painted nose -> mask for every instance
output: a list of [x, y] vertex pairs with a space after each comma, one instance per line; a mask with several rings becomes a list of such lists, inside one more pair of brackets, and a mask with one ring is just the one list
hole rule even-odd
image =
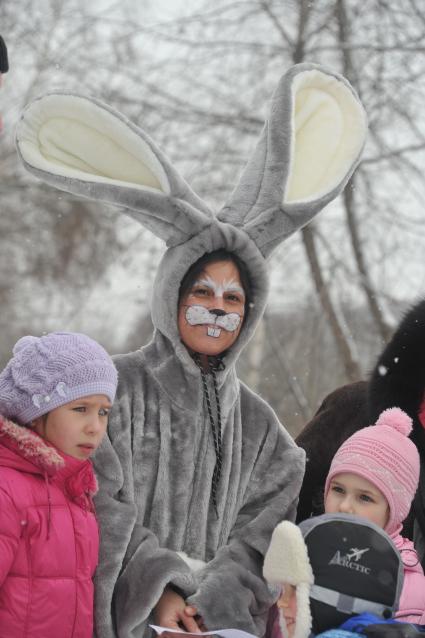
[[210, 313], [216, 315], [218, 318], [218, 316], [222, 316], [226, 314], [226, 312], [222, 309], [217, 308], [215, 309], [210, 310]]

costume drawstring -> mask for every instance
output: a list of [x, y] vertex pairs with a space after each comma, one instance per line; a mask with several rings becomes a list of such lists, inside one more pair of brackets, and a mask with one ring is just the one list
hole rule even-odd
[[44, 472], [44, 476], [46, 487], [47, 492], [48, 508], [48, 512], [47, 533], [47, 539], [48, 541], [50, 537], [51, 515], [51, 501], [50, 488], [48, 475], [46, 471]]
[[207, 407], [213, 438], [216, 457], [216, 462], [214, 468], [212, 480], [212, 498], [213, 506], [218, 519], [217, 493], [222, 471], [222, 437], [221, 414], [221, 409], [216, 374], [217, 371], [224, 369], [224, 364], [220, 359], [207, 357], [209, 369], [212, 377], [216, 403], [217, 423], [215, 421], [213, 415], [212, 408], [205, 371], [202, 365], [199, 355], [195, 354], [195, 361], [200, 369], [204, 395]]

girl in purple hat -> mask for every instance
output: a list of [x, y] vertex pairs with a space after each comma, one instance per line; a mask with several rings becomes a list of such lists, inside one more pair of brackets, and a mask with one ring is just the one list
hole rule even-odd
[[33, 638], [60, 637], [91, 638], [93, 631], [93, 576], [98, 560], [98, 529], [92, 499], [97, 487], [90, 458], [104, 436], [117, 384], [117, 373], [111, 358], [101, 346], [85, 335], [65, 332], [36, 337], [25, 336], [15, 344], [13, 356], [0, 376], [0, 633], [11, 638], [26, 636]]

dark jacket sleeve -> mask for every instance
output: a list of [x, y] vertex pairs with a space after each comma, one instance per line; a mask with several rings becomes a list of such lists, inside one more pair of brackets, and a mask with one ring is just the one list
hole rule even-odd
[[367, 384], [365, 380], [340, 387], [326, 397], [314, 416], [297, 437], [295, 442], [306, 451], [306, 470], [301, 490], [297, 513], [297, 523], [313, 515], [323, 514], [323, 490], [331, 462], [336, 452], [342, 443], [357, 430], [369, 425], [367, 411]]

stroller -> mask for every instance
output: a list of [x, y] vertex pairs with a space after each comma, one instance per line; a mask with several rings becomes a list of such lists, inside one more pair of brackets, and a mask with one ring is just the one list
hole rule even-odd
[[324, 638], [350, 638], [361, 635], [372, 638], [425, 638], [425, 627], [396, 621], [392, 618], [397, 610], [403, 583], [403, 566], [400, 556], [391, 540], [383, 530], [367, 520], [344, 514], [326, 514], [305, 520], [297, 526], [287, 521], [280, 523], [274, 531], [264, 562], [263, 575], [270, 585], [290, 585], [295, 588], [296, 604], [295, 624], [288, 630], [283, 613], [276, 606], [271, 610], [266, 638], [280, 635], [284, 638], [310, 638], [314, 636]]

